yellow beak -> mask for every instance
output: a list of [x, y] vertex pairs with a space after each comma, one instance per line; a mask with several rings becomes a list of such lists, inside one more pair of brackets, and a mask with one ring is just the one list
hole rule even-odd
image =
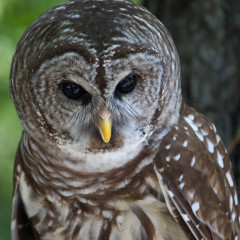
[[108, 143], [110, 140], [111, 136], [112, 120], [112, 116], [110, 112], [105, 109], [103, 109], [100, 113], [98, 119], [98, 128], [102, 138], [105, 143]]

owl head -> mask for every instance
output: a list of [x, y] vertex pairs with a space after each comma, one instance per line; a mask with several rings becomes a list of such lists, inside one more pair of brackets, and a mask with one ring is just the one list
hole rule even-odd
[[11, 95], [24, 128], [24, 132], [37, 141], [43, 144], [56, 143], [60, 146], [76, 145], [79, 151], [94, 152], [119, 149], [129, 146], [136, 146], [147, 141], [156, 129], [164, 134], [167, 128], [176, 122], [181, 102], [179, 59], [172, 40], [165, 27], [150, 13], [145, 9], [130, 1], [116, 0], [77, 0], [63, 3], [49, 10], [39, 17], [25, 32], [19, 42], [13, 58], [10, 79]]

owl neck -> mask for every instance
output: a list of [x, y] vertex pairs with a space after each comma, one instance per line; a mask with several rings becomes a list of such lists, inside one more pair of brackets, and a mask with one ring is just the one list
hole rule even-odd
[[[59, 147], [53, 146], [40, 145], [26, 133], [24, 131], [20, 144], [20, 163], [27, 179], [37, 194], [41, 195], [45, 194], [57, 196], [61, 198], [73, 199], [77, 197], [83, 199], [107, 199], [118, 194], [126, 196], [126, 190], [129, 195], [134, 195], [141, 185], [143, 180], [143, 176], [152, 169], [154, 154], [149, 148], [149, 145], [143, 145], [132, 155], [127, 152], [125, 156], [127, 159], [121, 159], [125, 163], [118, 166], [111, 161], [114, 161], [114, 157], [119, 158], [118, 153], [113, 153], [105, 156], [102, 154], [92, 155], [86, 159], [76, 158], [71, 158], [68, 153], [63, 152]], [[90, 169], [84, 168], [84, 162], [89, 161], [95, 161], [96, 166], [98, 161], [102, 164], [107, 162], [107, 157], [109, 157], [108, 165], [112, 164], [112, 168], [107, 168], [103, 171], [90, 171]], [[80, 157], [84, 157], [83, 153]], [[100, 157], [104, 158], [104, 162], [101, 158]]]

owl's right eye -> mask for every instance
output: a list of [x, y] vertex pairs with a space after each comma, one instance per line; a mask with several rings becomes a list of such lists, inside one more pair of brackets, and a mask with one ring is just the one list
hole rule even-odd
[[85, 96], [87, 93], [87, 91], [79, 85], [73, 82], [64, 80], [59, 85], [60, 88], [65, 96], [71, 99], [78, 100]]

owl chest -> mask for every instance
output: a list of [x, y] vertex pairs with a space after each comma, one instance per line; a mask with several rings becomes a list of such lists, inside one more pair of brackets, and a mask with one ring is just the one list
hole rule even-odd
[[[57, 239], [72, 240], [76, 239], [89, 240], [101, 239], [106, 240], [110, 239], [115, 240], [133, 240], [137, 239], [141, 240], [150, 239], [155, 240], [174, 239], [177, 233], [180, 239], [187, 239], [182, 231], [170, 214], [165, 203], [162, 199], [161, 193], [158, 188], [153, 190], [154, 186], [153, 181], [148, 178], [146, 183], [141, 187], [146, 189], [141, 197], [134, 199], [124, 199], [120, 200], [115, 198], [100, 204], [94, 202], [87, 199], [76, 199], [73, 201], [68, 201], [47, 196], [35, 198], [32, 188], [29, 185], [21, 186], [22, 198], [28, 215], [33, 226], [36, 230], [43, 240], [53, 240]], [[151, 187], [149, 183], [153, 185]], [[24, 184], [23, 180], [21, 183]]]
[[38, 232], [43, 240], [53, 240], [58, 239], [71, 240], [75, 239], [90, 240], [96, 240], [100, 239], [107, 240], [133, 240], [137, 239], [142, 240], [152, 239], [157, 240], [162, 240], [172, 238], [177, 234], [181, 237], [177, 239], [187, 239], [169, 213], [165, 205], [155, 199], [146, 199], [133, 202], [115, 202], [115, 208], [104, 208], [92, 207], [92, 209], [88, 211], [81, 209], [72, 209], [64, 203], [56, 203], [55, 207], [49, 209], [45, 208], [41, 209], [32, 219], [35, 228]]

